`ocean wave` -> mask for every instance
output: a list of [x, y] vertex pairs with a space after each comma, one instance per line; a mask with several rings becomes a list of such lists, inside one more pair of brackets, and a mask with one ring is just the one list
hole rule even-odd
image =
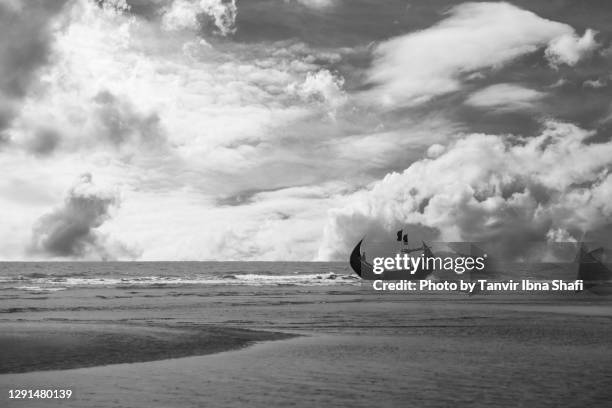
[[331, 273], [281, 275], [255, 274], [225, 274], [221, 276], [207, 275], [182, 277], [174, 276], [110, 277], [32, 277], [25, 280], [22, 275], [17, 279], [8, 280], [0, 276], [0, 282], [18, 282], [19, 284], [10, 288], [13, 289], [31, 291], [55, 291], [78, 287], [164, 287], [206, 285], [237, 285], [260, 286], [313, 286], [336, 285], [358, 285], [360, 280], [354, 275], [337, 274]]
[[53, 292], [65, 290], [68, 288], [64, 287], [56, 287], [36, 286], [32, 286], [22, 285], [24, 286], [20, 286], [14, 287], [14, 289], [23, 290], [31, 292], [35, 292], [39, 293], [46, 292]]

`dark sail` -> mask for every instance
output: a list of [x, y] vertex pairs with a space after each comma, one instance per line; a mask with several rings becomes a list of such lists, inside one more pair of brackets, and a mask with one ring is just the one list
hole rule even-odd
[[403, 230], [399, 230], [397, 233], [397, 241], [400, 241], [401, 243], [402, 239]]
[[362, 276], [361, 265], [361, 249], [360, 247], [363, 240], [360, 240], [359, 242], [353, 250], [350, 256], [350, 265], [357, 275], [361, 277]]

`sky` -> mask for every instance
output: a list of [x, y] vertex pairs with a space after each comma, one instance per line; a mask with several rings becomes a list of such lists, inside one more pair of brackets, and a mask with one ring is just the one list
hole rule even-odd
[[439, 241], [492, 241], [509, 254], [520, 258], [531, 242], [596, 240], [612, 246], [612, 28], [612, 5], [607, 1], [546, 0], [503, 2], [464, 2], [439, 0], [0, 0], [0, 260], [344, 260], [358, 239], [392, 234], [401, 226], [416, 236]]

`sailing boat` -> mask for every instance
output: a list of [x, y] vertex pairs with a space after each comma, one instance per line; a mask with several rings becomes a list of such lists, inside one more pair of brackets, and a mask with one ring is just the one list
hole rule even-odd
[[[349, 261], [351, 267], [357, 275], [366, 280], [422, 280], [432, 273], [432, 270], [424, 269], [422, 264], [416, 271], [410, 270], [386, 270], [380, 274], [375, 274], [373, 270], [373, 266], [367, 259], [365, 253], [361, 251], [361, 246], [365, 238], [360, 240], [351, 253]], [[397, 240], [403, 244], [398, 252], [401, 254], [412, 254], [409, 256], [423, 256], [426, 258], [434, 256], [429, 246], [422, 240], [422, 246], [414, 248], [409, 247], [407, 234], [402, 234], [403, 230], [397, 231]]]
[[576, 259], [579, 264], [578, 271], [578, 279], [584, 281], [584, 288], [596, 294], [612, 294], [612, 271], [602, 262], [603, 254], [603, 248], [599, 248], [589, 251], [582, 242], [581, 244]]

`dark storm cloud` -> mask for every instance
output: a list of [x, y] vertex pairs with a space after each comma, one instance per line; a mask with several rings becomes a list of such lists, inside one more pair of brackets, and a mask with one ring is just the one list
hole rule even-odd
[[110, 210], [119, 203], [116, 195], [98, 190], [94, 185], [90, 174], [83, 174], [79, 181], [68, 193], [62, 206], [43, 216], [39, 219], [33, 229], [31, 249], [33, 253], [54, 257], [109, 259], [114, 257], [113, 250], [105, 237], [96, 229], [110, 218]]
[[53, 39], [50, 30], [50, 24], [66, 2], [66, 0], [32, 0], [24, 2], [0, 2], [0, 99], [4, 99], [0, 104], [0, 140], [9, 138], [6, 135], [2, 136], [2, 132], [9, 126], [17, 108], [18, 103], [26, 94], [31, 84], [36, 78], [37, 69], [46, 64], [49, 59], [51, 43]]

